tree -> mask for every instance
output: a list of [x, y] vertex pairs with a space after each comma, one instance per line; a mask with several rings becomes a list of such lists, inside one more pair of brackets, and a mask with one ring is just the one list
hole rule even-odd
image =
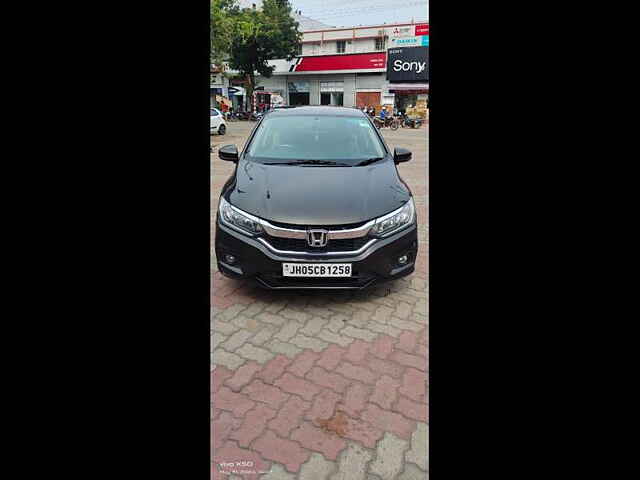
[[231, 68], [238, 70], [247, 81], [247, 94], [252, 100], [255, 87], [255, 76], [256, 72], [263, 76], [268, 78], [272, 75], [274, 67], [268, 65], [268, 60], [283, 58], [290, 60], [296, 55], [302, 36], [298, 30], [298, 23], [291, 17], [291, 6], [288, 0], [264, 0], [262, 10], [248, 9], [230, 9], [229, 14], [232, 19], [232, 32], [229, 50], [229, 64]]
[[210, 60], [212, 64], [221, 65], [228, 59], [233, 35], [235, 28], [235, 16], [239, 10], [235, 0], [210, 0]]

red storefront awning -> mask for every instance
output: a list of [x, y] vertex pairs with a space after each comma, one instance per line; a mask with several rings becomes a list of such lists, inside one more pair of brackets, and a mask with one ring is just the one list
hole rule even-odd
[[311, 71], [357, 70], [386, 69], [386, 52], [376, 52], [374, 53], [336, 55], [301, 57], [292, 67], [290, 71], [294, 72]]

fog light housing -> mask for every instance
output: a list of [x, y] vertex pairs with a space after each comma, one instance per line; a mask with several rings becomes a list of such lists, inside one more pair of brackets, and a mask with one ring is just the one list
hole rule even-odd
[[398, 264], [401, 265], [405, 265], [408, 261], [408, 256], [406, 255], [404, 255], [398, 258]]
[[225, 258], [225, 262], [231, 265], [235, 264], [237, 260], [235, 256], [227, 254], [223, 257]]

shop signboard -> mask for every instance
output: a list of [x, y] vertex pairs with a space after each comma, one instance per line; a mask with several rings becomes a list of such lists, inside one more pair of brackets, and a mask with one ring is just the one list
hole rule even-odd
[[391, 82], [423, 82], [428, 81], [428, 47], [422, 46], [410, 47], [392, 48], [388, 50], [387, 75], [387, 80]]
[[429, 35], [429, 24], [420, 24], [415, 26], [415, 36], [418, 36]]
[[409, 46], [429, 46], [429, 38], [428, 34], [423, 36], [412, 37], [402, 38], [391, 38], [392, 47]]
[[402, 26], [400, 27], [394, 27], [391, 32], [392, 37], [396, 38], [409, 37], [415, 36], [415, 30], [414, 26]]
[[369, 70], [380, 69], [384, 70], [385, 66], [386, 56], [386, 52], [376, 52], [374, 53], [366, 53], [339, 55], [326, 55], [318, 56], [300, 57], [296, 63], [290, 67], [290, 72], [315, 71], [354, 70], [362, 70], [367, 69]]

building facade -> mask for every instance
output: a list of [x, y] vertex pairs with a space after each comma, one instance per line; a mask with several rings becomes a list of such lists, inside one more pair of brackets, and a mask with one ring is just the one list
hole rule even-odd
[[[392, 105], [401, 110], [420, 102], [426, 102], [428, 91], [428, 50], [429, 26], [426, 22], [415, 23], [408, 23], [346, 28], [328, 28], [304, 31], [300, 56], [291, 61], [275, 60], [269, 63], [276, 68], [270, 78], [257, 77], [257, 82], [261, 90], [256, 92], [257, 104], [276, 103], [269, 99], [275, 98], [282, 103], [290, 105], [338, 105], [353, 107]], [[391, 54], [394, 63], [387, 62]]]

